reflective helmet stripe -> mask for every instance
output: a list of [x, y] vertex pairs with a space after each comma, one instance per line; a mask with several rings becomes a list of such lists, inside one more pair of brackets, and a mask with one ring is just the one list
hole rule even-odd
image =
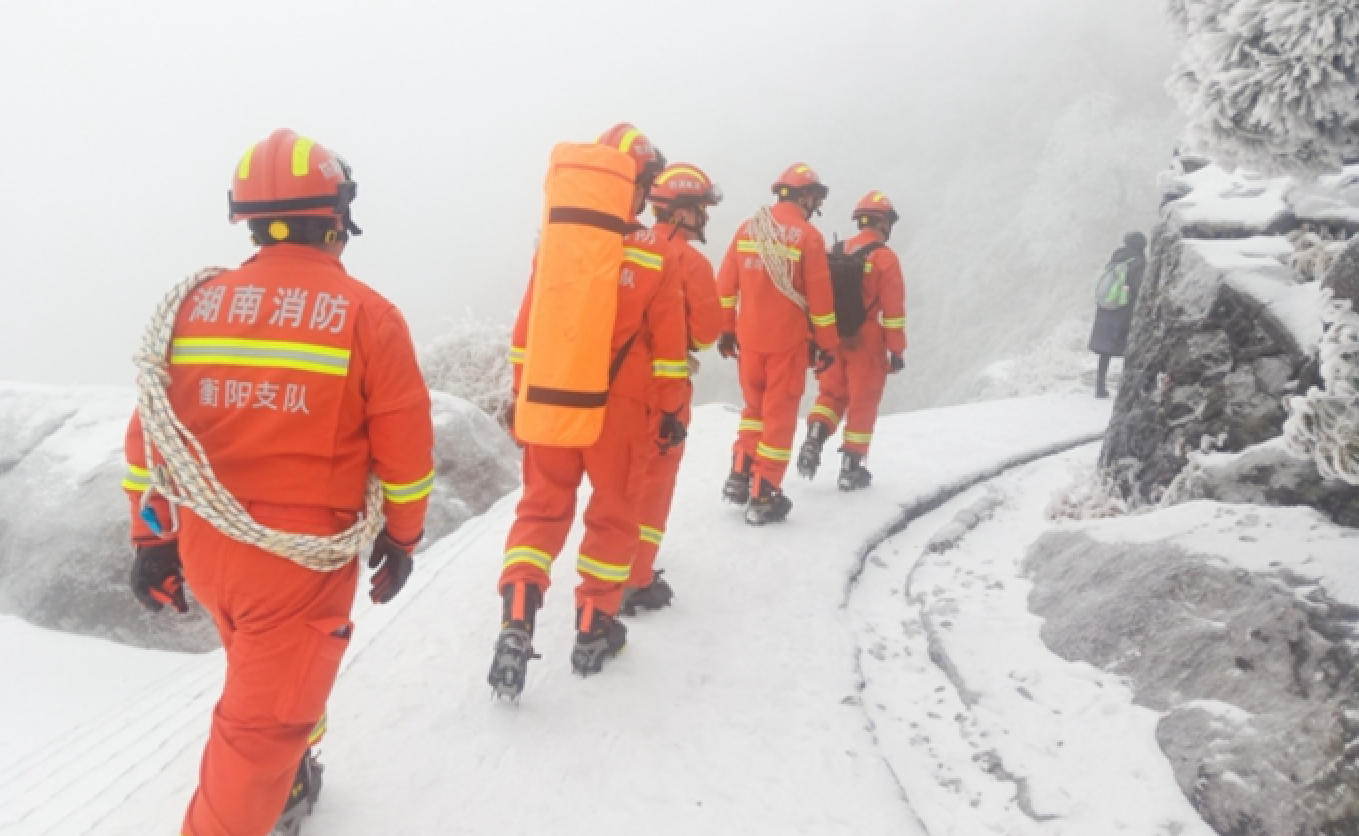
[[309, 161], [311, 149], [315, 144], [314, 140], [299, 137], [293, 147], [292, 154], [291, 169], [294, 177], [305, 177], [310, 173]]

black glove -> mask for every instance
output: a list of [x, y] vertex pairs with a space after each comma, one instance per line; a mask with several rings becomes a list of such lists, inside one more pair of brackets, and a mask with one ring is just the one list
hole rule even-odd
[[139, 546], [132, 566], [130, 580], [134, 595], [145, 608], [153, 612], [160, 612], [165, 604], [169, 604], [179, 613], [188, 613], [182, 569], [177, 540], [146, 546]]
[[374, 603], [383, 604], [390, 602], [403, 588], [413, 569], [413, 561], [409, 550], [396, 543], [385, 529], [377, 536], [368, 564], [369, 568], [378, 570], [372, 575], [370, 597]]
[[889, 373], [896, 374], [904, 369], [904, 359], [903, 355], [893, 352], [889, 352]]
[[721, 335], [718, 345], [718, 351], [720, 356], [729, 359], [737, 359], [739, 354], [739, 348], [735, 333], [731, 332], [726, 332]]
[[823, 373], [833, 365], [835, 361], [834, 353], [823, 349], [814, 341], [809, 343], [809, 366], [814, 370], [814, 374], [819, 375]]
[[687, 429], [680, 419], [678, 412], [663, 412], [657, 435], [657, 443], [662, 455], [670, 450], [683, 444], [687, 437]]

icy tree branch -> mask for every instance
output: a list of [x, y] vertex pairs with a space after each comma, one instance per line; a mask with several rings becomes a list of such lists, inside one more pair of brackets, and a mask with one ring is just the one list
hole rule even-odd
[[1225, 164], [1233, 164], [1270, 173], [1312, 172], [1337, 169], [1345, 158], [1359, 154], [1359, 5], [1353, 0], [1168, 0], [1168, 14], [1173, 26], [1185, 39], [1181, 60], [1167, 86], [1190, 119], [1187, 138], [1191, 146]]

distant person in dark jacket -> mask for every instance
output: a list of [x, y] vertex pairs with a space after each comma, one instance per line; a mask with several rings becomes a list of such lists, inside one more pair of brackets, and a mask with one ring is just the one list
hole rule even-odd
[[1096, 398], [1108, 398], [1106, 380], [1111, 357], [1124, 357], [1127, 346], [1132, 318], [1146, 266], [1146, 238], [1141, 232], [1132, 232], [1125, 235], [1123, 246], [1114, 252], [1102, 276], [1096, 293], [1097, 313], [1088, 348], [1099, 356], [1096, 390]]

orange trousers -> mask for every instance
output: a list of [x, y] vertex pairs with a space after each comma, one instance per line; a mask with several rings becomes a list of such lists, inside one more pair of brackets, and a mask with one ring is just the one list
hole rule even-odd
[[[640, 538], [627, 586], [637, 588], [647, 587], [654, 578], [654, 565], [663, 540], [677, 482], [678, 472], [687, 445], [672, 448], [662, 454], [652, 445], [637, 501], [640, 526]], [[692, 386], [681, 411], [680, 418], [686, 428], [691, 426], [692, 412], [691, 406]], [[662, 414], [657, 410], [651, 420], [651, 437], [656, 438]]]
[[842, 346], [837, 350], [835, 363], [819, 377], [819, 392], [817, 400], [808, 417], [808, 423], [823, 422], [833, 434], [844, 417], [845, 423], [842, 451], [866, 455], [870, 446], [888, 373], [886, 350], [879, 341], [866, 341], [864, 346], [853, 349]]
[[575, 518], [578, 487], [587, 475], [593, 490], [583, 516], [585, 531], [577, 561], [581, 581], [576, 590], [577, 609], [591, 603], [595, 609], [616, 616], [638, 544], [639, 528], [636, 498], [645, 469], [650, 442], [648, 406], [625, 396], [611, 396], [607, 404], [603, 429], [597, 442], [589, 448], [565, 448], [526, 444], [523, 459], [523, 493], [508, 537], [498, 589], [517, 582], [528, 582], [545, 592], [550, 584], [551, 566], [565, 544]]
[[[266, 836], [282, 811], [302, 757], [324, 730], [325, 707], [353, 630], [349, 617], [359, 575], [358, 560], [330, 574], [317, 572], [226, 537], [189, 512], [183, 512], [180, 547], [186, 580], [198, 600], [212, 615], [226, 652], [227, 670], [224, 691], [213, 712], [210, 734], [202, 759], [199, 782], [182, 826], [185, 836]], [[276, 527], [289, 527], [284, 520], [260, 520]], [[305, 524], [292, 530], [315, 529]]]
[[746, 458], [754, 462], [752, 473], [752, 494], [758, 491], [759, 479], [763, 479], [776, 487], [780, 487], [791, 457], [791, 447], [797, 428], [800, 399], [805, 389], [808, 364], [808, 350], [805, 343], [799, 343], [797, 347], [784, 352], [769, 354], [745, 350], [739, 354], [739, 375], [745, 403], [734, 452], [738, 460]]

